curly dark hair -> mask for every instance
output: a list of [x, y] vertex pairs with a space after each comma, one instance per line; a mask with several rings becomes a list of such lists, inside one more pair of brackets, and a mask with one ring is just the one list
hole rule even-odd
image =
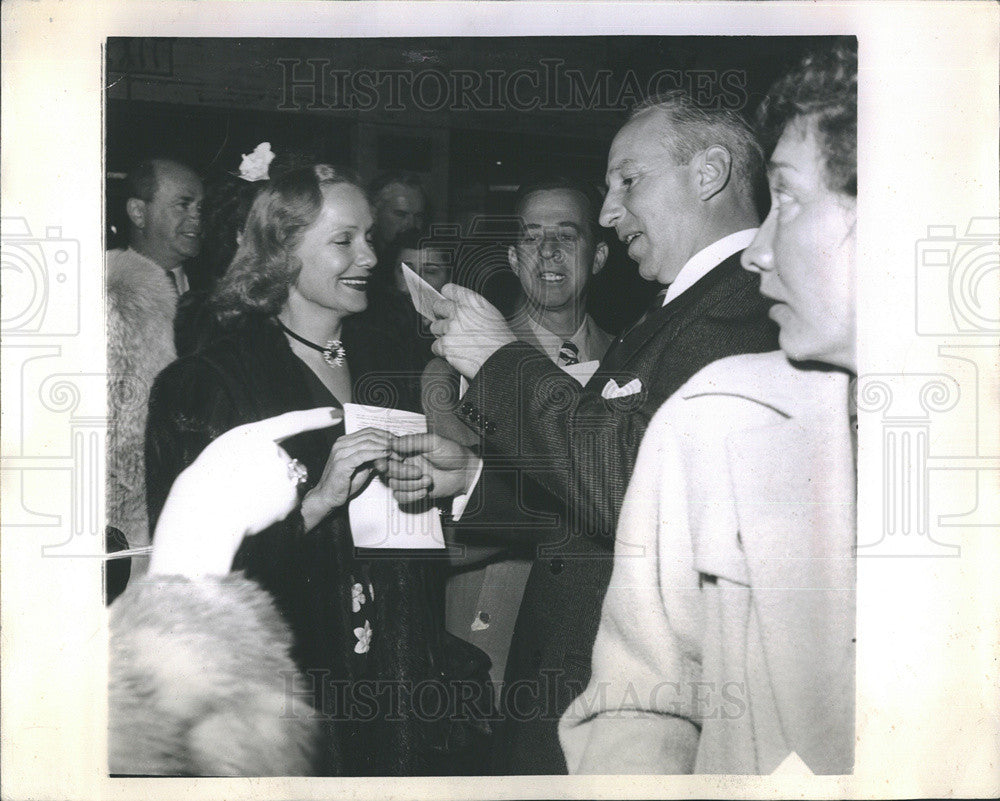
[[758, 110], [758, 122], [762, 139], [770, 153], [788, 124], [797, 118], [808, 118], [814, 122], [824, 158], [827, 185], [831, 190], [857, 197], [857, 40], [853, 37], [839, 37], [831, 46], [808, 54], [797, 68], [775, 83]]
[[273, 178], [253, 202], [244, 228], [242, 241], [229, 267], [220, 280], [210, 301], [216, 317], [222, 325], [230, 324], [249, 314], [272, 316], [279, 311], [287, 300], [290, 288], [297, 278], [302, 265], [293, 253], [305, 230], [317, 219], [323, 204], [322, 190], [324, 186], [347, 183], [364, 192], [354, 171], [325, 164], [317, 164], [287, 171]]

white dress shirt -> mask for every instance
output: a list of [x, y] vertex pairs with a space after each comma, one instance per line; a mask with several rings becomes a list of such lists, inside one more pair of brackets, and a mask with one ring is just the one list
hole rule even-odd
[[172, 278], [172, 282], [177, 292], [179, 297], [189, 291], [190, 286], [185, 272], [183, 266], [179, 266], [167, 271]]
[[687, 261], [666, 291], [663, 301], [664, 306], [692, 286], [701, 278], [732, 255], [747, 248], [753, 240], [758, 230], [756, 227], [739, 231], [726, 236], [698, 252]]
[[545, 354], [554, 362], [558, 364], [559, 352], [564, 342], [571, 341], [577, 347], [579, 361], [584, 362], [601, 359], [610, 344], [611, 336], [598, 327], [589, 314], [585, 315], [584, 319], [577, 331], [567, 340], [563, 339], [542, 326], [525, 313], [525, 321]]

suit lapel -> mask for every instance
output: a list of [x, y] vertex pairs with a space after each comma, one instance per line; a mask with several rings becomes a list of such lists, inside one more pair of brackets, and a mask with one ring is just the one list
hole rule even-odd
[[[853, 736], [854, 663], [853, 658], [855, 563], [855, 481], [846, 407], [846, 376], [826, 374], [819, 381], [815, 407], [776, 426], [741, 432], [727, 442], [741, 538], [761, 629], [763, 651], [788, 745], [816, 772], [830, 772], [842, 766], [828, 764], [832, 744]], [[830, 723], [825, 730], [815, 726], [818, 719]], [[830, 402], [843, 397], [843, 406]]]
[[618, 372], [627, 369], [637, 354], [641, 353], [650, 340], [656, 336], [662, 343], [669, 341], [687, 324], [702, 314], [724, 295], [732, 290], [732, 278], [742, 274], [739, 252], [720, 263], [679, 296], [649, 315], [647, 319], [614, 341], [603, 359], [598, 373], [604, 380]]

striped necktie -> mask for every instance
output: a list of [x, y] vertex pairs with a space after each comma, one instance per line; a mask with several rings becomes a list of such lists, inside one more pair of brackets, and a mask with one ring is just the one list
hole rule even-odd
[[571, 366], [579, 363], [579, 350], [576, 344], [570, 340], [566, 340], [560, 347], [558, 355], [559, 364], [562, 366]]

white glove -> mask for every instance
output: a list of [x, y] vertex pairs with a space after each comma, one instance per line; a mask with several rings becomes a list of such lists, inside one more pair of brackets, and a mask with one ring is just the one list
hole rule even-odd
[[297, 487], [305, 470], [290, 458], [277, 442], [301, 432], [333, 426], [342, 421], [342, 412], [330, 406], [316, 409], [292, 412], [232, 429], [215, 439], [177, 478], [171, 488], [156, 527], [149, 573], [191, 576], [228, 574], [234, 556], [245, 536], [255, 534], [287, 516], [298, 504]]

